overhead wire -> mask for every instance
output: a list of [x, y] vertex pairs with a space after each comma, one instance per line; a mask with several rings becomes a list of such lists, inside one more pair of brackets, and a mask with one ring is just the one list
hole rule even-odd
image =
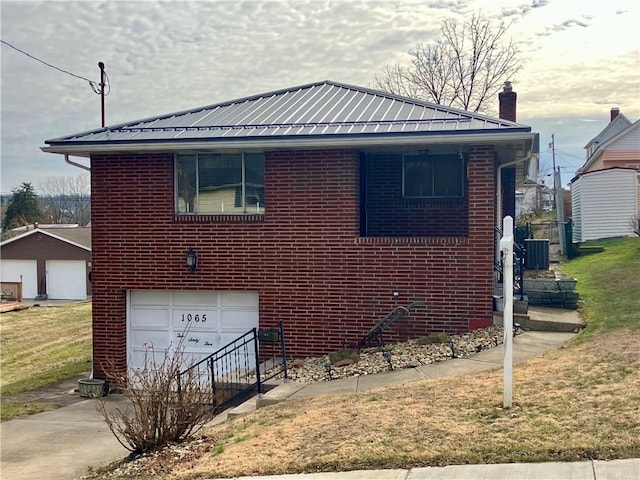
[[[30, 58], [39, 62], [49, 67], [71, 76], [88, 82], [92, 90], [96, 93], [100, 94], [100, 89], [99, 84], [87, 78], [73, 73], [58, 67], [47, 62], [11, 44], [10, 43], [0, 39], [1, 43], [23, 54]], [[108, 82], [108, 78], [105, 71], [105, 76], [107, 79], [107, 81], [104, 85], [109, 87], [109, 93], [110, 91], [110, 86]], [[104, 94], [108, 96], [108, 92]]]

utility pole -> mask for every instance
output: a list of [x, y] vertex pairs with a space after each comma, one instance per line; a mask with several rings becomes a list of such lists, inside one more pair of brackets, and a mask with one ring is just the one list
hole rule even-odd
[[552, 133], [551, 138], [551, 142], [548, 147], [551, 148], [552, 152], [553, 179], [553, 205], [554, 211], [557, 207], [556, 202], [557, 187], [556, 184], [556, 171], [555, 148], [555, 144], [554, 133]]
[[105, 91], [104, 93], [105, 85], [105, 73], [104, 69], [105, 67], [103, 62], [98, 62], [98, 66], [100, 70], [100, 83], [99, 87], [101, 98], [101, 125], [104, 129], [105, 125]]

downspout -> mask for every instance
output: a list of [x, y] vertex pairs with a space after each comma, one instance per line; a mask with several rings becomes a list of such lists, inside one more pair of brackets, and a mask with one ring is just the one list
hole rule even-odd
[[83, 169], [87, 171], [91, 172], [91, 168], [81, 164], [75, 162], [70, 160], [69, 158], [69, 154], [64, 154], [64, 158], [66, 163], [73, 166]]
[[[69, 158], [69, 154], [64, 154], [64, 158], [66, 163], [75, 167], [80, 168], [89, 172], [91, 172], [91, 168], [76, 162], [70, 160]], [[90, 373], [89, 378], [89, 379], [93, 379], [94, 377], [94, 372], [93, 367]]]

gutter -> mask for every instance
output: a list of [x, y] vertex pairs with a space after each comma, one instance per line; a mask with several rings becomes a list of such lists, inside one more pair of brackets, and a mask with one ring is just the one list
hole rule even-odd
[[463, 144], [508, 143], [534, 139], [535, 133], [529, 132], [504, 132], [491, 134], [483, 133], [466, 134], [449, 132], [445, 134], [435, 135], [417, 135], [376, 136], [372, 138], [365, 138], [361, 135], [341, 138], [313, 138], [308, 136], [297, 138], [262, 138], [218, 139], [207, 141], [198, 140], [170, 141], [145, 141], [129, 142], [107, 141], [103, 143], [97, 142], [60, 142], [41, 147], [42, 152], [88, 157], [94, 153], [111, 153], [196, 150], [262, 150], [344, 148], [355, 148], [398, 145]]

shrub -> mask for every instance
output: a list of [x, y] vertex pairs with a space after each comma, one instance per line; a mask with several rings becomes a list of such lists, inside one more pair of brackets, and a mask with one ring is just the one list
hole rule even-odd
[[213, 415], [214, 399], [211, 386], [199, 376], [195, 370], [188, 370], [180, 376], [180, 389], [177, 381], [178, 375], [192, 365], [183, 361], [184, 346], [180, 345], [173, 351], [165, 351], [161, 360], [157, 360], [153, 348], [149, 348], [145, 356], [144, 366], [141, 370], [129, 369], [123, 375], [112, 365], [105, 369], [110, 388], [119, 391], [130, 401], [125, 408], [113, 407], [107, 403], [106, 397], [97, 401], [97, 408], [111, 431], [122, 446], [134, 454], [138, 454], [155, 450], [170, 443], [180, 442], [197, 432]]

